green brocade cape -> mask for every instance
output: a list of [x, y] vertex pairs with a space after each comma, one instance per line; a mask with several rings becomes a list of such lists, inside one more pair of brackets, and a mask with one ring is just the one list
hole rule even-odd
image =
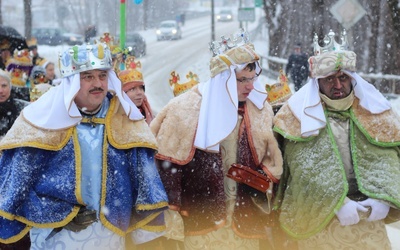
[[[277, 114], [274, 121], [274, 130], [285, 138], [284, 155], [284, 170], [276, 200], [276, 207], [280, 205], [280, 219], [281, 227], [291, 236], [298, 239], [308, 238], [324, 229], [335, 215], [335, 211], [340, 210], [348, 191], [348, 185], [341, 157], [329, 124], [319, 131], [319, 135], [305, 138], [300, 136], [300, 124], [286, 103]], [[391, 213], [395, 213], [400, 207], [400, 159], [400, 117], [391, 110], [377, 115], [372, 114], [358, 105], [358, 98], [348, 112], [331, 113], [325, 110], [325, 115], [340, 115], [348, 118], [350, 122], [350, 144], [352, 161], [357, 180], [359, 190], [368, 197], [386, 201], [392, 205]]]

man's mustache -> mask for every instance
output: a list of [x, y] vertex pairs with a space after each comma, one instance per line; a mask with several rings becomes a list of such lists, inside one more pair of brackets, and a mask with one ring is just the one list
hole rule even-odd
[[102, 91], [103, 93], [104, 89], [100, 87], [97, 88], [94, 88], [89, 91], [89, 93], [91, 93], [97, 91]]

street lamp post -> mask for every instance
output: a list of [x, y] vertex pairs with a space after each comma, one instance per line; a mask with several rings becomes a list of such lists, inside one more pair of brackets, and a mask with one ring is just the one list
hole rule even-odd
[[214, 0], [211, 0], [211, 41], [215, 41], [215, 20], [214, 15], [215, 17], [214, 12]]

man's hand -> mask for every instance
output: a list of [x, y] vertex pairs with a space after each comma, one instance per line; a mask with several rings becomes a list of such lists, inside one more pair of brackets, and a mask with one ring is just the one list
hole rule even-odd
[[372, 210], [370, 215], [367, 219], [367, 221], [373, 221], [385, 219], [388, 214], [390, 207], [390, 206], [375, 199], [370, 198], [366, 199], [366, 200], [358, 202], [361, 205], [367, 207], [367, 206], [371, 207], [371, 211]]
[[342, 206], [340, 210], [336, 212], [336, 214], [339, 220], [341, 225], [344, 226], [357, 224], [360, 220], [358, 213], [358, 211], [365, 212], [369, 211], [367, 210], [369, 209], [356, 202], [351, 200], [350, 199], [347, 203]]

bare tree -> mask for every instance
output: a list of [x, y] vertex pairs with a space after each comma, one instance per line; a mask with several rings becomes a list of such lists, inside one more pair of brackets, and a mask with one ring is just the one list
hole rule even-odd
[[3, 17], [1, 9], [2, 4], [2, 0], [0, 0], [0, 25], [3, 25]]
[[24, 14], [25, 18], [24, 22], [25, 24], [25, 36], [29, 39], [31, 38], [32, 22], [32, 14], [31, 10], [32, 0], [24, 0]]
[[[365, 73], [373, 73], [396, 74], [400, 74], [400, 8], [397, 0], [358, 0], [365, 10], [367, 14], [363, 16], [360, 20], [347, 31], [351, 49], [355, 51], [357, 55], [358, 70]], [[339, 33], [344, 29], [331, 13], [330, 9], [338, 0], [264, 0], [264, 10], [269, 33], [270, 48], [269, 55], [286, 58], [290, 55], [291, 48], [295, 42], [300, 42], [310, 55], [312, 54], [311, 46], [314, 34], [318, 35], [321, 44], [323, 37], [332, 29], [337, 35], [336, 39], [339, 41]]]
[[391, 38], [393, 41], [390, 46], [390, 53], [388, 53], [389, 56], [393, 58], [392, 67], [393, 73], [398, 74], [400, 74], [400, 6], [398, 0], [387, 0], [388, 7], [390, 20], [392, 25], [392, 29], [390, 33], [389, 33]]

